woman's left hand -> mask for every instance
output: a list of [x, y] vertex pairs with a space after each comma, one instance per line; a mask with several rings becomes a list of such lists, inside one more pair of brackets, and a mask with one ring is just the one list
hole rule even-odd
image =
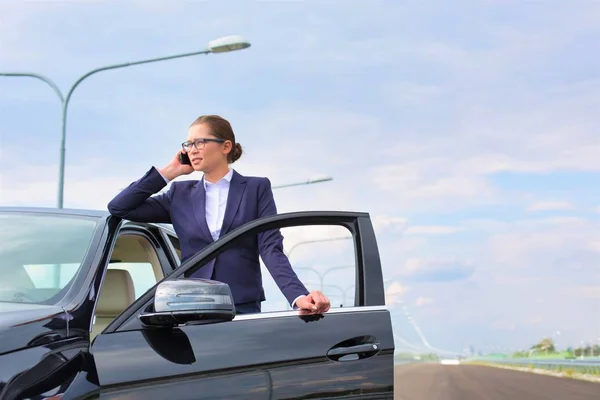
[[323, 313], [327, 312], [330, 308], [330, 300], [320, 291], [316, 290], [309, 293], [309, 294], [298, 299], [295, 304], [299, 309], [303, 310], [307, 310], [311, 311], [315, 313]]

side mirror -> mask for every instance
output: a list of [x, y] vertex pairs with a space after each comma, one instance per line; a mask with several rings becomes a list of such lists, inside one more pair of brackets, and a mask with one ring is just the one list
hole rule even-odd
[[156, 291], [154, 299], [154, 311], [137, 316], [143, 324], [149, 327], [172, 327], [184, 324], [206, 324], [230, 321], [235, 317], [235, 309], [230, 287], [225, 283], [211, 280], [190, 278], [166, 281], [158, 285]]

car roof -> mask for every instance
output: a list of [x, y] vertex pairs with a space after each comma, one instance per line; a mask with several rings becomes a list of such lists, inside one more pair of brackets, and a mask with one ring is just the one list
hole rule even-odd
[[[108, 210], [86, 209], [61, 209], [54, 207], [36, 207], [14, 206], [0, 206], [0, 213], [5, 212], [33, 213], [44, 214], [48, 214], [70, 216], [95, 217], [98, 218], [107, 218], [111, 216]], [[159, 223], [148, 223], [148, 225], [153, 225], [176, 235], [174, 228], [171, 224]], [[128, 220], [124, 219], [124, 223], [133, 222]]]
[[88, 209], [61, 209], [54, 207], [36, 207], [14, 206], [0, 206], [0, 212], [15, 212], [36, 213], [49, 214], [72, 215], [82, 216], [99, 217], [97, 218], [110, 216], [108, 211]]

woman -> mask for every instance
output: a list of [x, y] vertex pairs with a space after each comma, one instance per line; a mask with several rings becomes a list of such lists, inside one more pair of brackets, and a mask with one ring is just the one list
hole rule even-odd
[[[190, 257], [226, 233], [252, 220], [277, 213], [270, 182], [267, 178], [242, 176], [228, 166], [239, 159], [242, 153], [242, 146], [236, 142], [234, 133], [229, 122], [217, 115], [206, 115], [194, 120], [188, 131], [188, 139], [169, 164], [158, 170], [154, 166], [141, 178], [119, 193], [107, 206], [112, 215], [139, 222], [172, 223], [181, 243], [182, 261]], [[260, 256], [282, 292], [293, 308], [320, 313], [330, 310], [330, 301], [319, 291], [309, 292], [297, 277], [283, 251], [283, 237], [278, 229], [260, 233], [255, 239], [246, 239], [196, 271], [193, 277], [219, 280], [226, 283], [231, 287], [237, 314], [261, 312], [261, 301], [265, 300], [259, 261]], [[205, 174], [201, 180], [190, 180], [174, 182], [166, 193], [153, 196], [178, 176], [190, 174], [194, 171], [201, 171]], [[181, 155], [188, 156], [190, 164], [181, 163]]]

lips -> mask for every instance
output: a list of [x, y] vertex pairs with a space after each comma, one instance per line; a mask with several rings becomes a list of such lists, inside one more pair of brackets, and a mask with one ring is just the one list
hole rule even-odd
[[197, 162], [201, 162], [202, 160], [202, 158], [196, 157], [197, 158], [192, 158], [191, 161], [193, 163]]

